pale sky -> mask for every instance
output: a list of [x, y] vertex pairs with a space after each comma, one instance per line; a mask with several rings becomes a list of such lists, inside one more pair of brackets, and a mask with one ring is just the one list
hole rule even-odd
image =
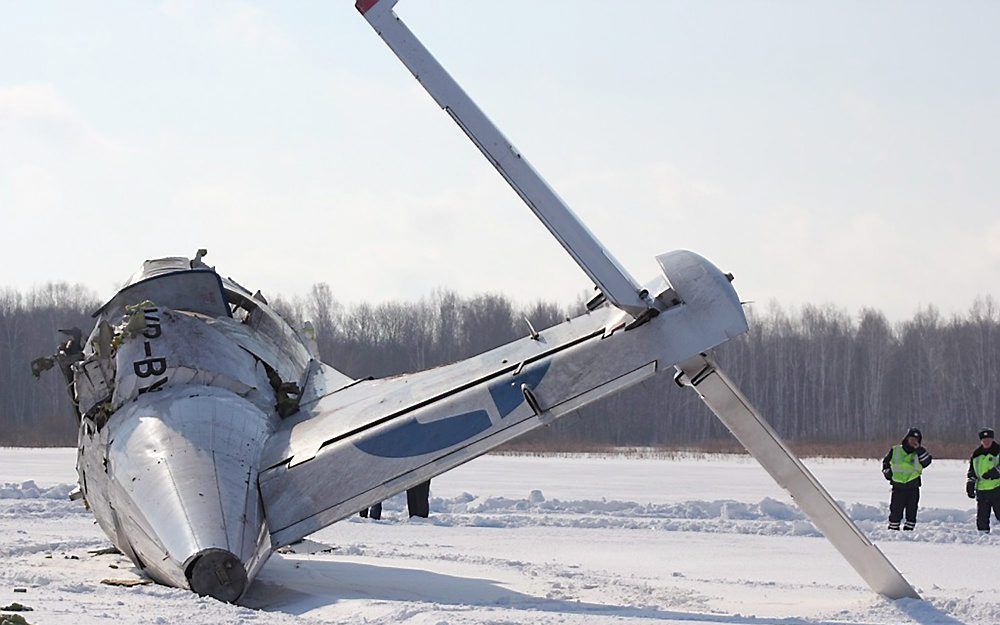
[[[643, 281], [656, 275], [655, 255], [677, 248], [693, 249], [736, 276], [736, 288], [746, 300], [880, 307], [897, 320], [932, 302], [946, 312], [966, 310], [977, 295], [1000, 294], [1000, 2], [696, 2], [584, 0], [401, 0], [397, 12], [634, 276]], [[210, 249], [207, 262], [250, 288], [293, 296], [322, 281], [346, 302], [418, 298], [443, 285], [464, 293], [501, 291], [524, 303], [539, 298], [570, 302], [591, 286], [589, 281], [356, 12], [352, 0], [313, 2], [34, 2], [0, 1], [0, 284], [23, 289], [52, 280], [80, 281], [106, 297], [145, 259]]]

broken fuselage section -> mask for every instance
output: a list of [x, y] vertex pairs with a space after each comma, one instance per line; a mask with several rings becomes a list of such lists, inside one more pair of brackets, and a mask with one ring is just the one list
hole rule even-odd
[[170, 258], [148, 261], [96, 315], [97, 321], [73, 370], [73, 390], [80, 419], [78, 469], [81, 492], [101, 527], [120, 550], [155, 581], [235, 602], [272, 550], [257, 484], [258, 463], [265, 444], [284, 416], [295, 411], [299, 393], [314, 355], [309, 336], [290, 327], [264, 300], [201, 263], [198, 259]]

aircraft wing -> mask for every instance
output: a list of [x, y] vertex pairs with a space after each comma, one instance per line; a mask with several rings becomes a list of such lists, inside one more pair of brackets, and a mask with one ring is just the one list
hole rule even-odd
[[746, 331], [742, 309], [726, 277], [704, 259], [689, 252], [674, 252], [658, 258], [670, 283], [661, 278], [648, 286], [662, 312], [641, 326], [625, 313], [607, 305], [537, 334], [449, 366], [392, 378], [360, 381], [344, 386], [331, 385], [321, 369], [307, 383], [299, 413], [285, 420], [266, 446], [258, 482], [274, 546], [288, 544], [323, 527], [463, 463], [503, 443], [607, 395], [629, 387]]

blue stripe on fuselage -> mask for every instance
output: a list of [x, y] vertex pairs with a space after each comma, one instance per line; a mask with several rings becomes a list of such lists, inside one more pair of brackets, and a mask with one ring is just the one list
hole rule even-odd
[[[486, 410], [478, 410], [426, 423], [421, 423], [412, 418], [356, 443], [356, 447], [364, 452], [378, 457], [397, 458], [417, 456], [440, 451], [467, 440], [489, 429], [492, 423]], [[526, 384], [532, 390], [536, 388], [549, 369], [549, 361], [543, 361], [527, 367], [514, 378], [492, 383], [488, 389], [501, 418], [506, 417], [521, 405], [525, 400], [521, 387]]]
[[442, 450], [464, 441], [487, 430], [492, 424], [486, 410], [479, 410], [442, 419], [428, 423], [421, 423], [412, 418], [355, 444], [358, 449], [371, 455], [388, 458], [397, 458], [417, 456]]

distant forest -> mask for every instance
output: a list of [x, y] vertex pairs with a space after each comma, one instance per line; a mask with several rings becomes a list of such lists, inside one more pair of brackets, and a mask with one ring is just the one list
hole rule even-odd
[[[717, 358], [783, 437], [799, 444], [875, 450], [899, 438], [911, 424], [921, 427], [929, 447], [953, 443], [954, 450], [974, 446], [974, 430], [985, 425], [1000, 425], [1000, 308], [993, 299], [978, 299], [965, 314], [947, 317], [928, 307], [907, 320], [891, 324], [881, 312], [870, 308], [855, 316], [833, 306], [807, 306], [791, 312], [775, 305], [750, 308], [751, 333], [718, 349]], [[527, 335], [526, 316], [537, 330], [550, 326], [582, 311], [582, 301], [568, 307], [542, 301], [523, 309], [501, 294], [483, 294], [466, 298], [442, 289], [416, 302], [342, 305], [327, 285], [319, 284], [306, 296], [288, 300], [272, 298], [279, 310], [293, 323], [308, 319], [313, 322], [323, 360], [354, 378], [386, 376], [450, 363]], [[26, 292], [0, 288], [0, 445], [75, 445], [76, 423], [58, 370], [33, 380], [28, 365], [36, 356], [52, 354], [60, 338], [57, 329], [79, 326], [86, 336], [93, 324], [89, 314], [101, 304], [92, 292], [77, 285], [55, 283]], [[674, 449], [736, 449], [730, 436], [691, 391], [679, 389], [667, 378], [659, 377], [627, 393], [601, 401], [515, 443], [520, 449], [573, 451], [620, 447], [656, 447]]]

